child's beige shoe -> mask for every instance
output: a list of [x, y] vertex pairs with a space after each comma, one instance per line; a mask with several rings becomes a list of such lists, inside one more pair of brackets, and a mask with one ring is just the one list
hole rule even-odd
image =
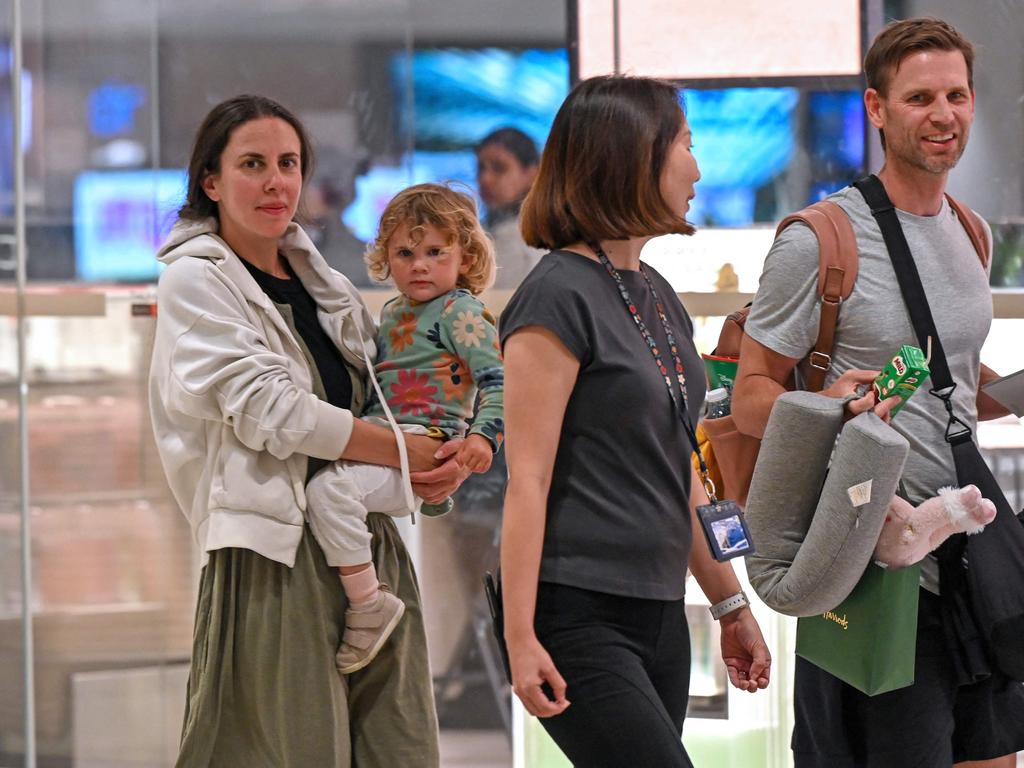
[[382, 584], [374, 600], [364, 605], [348, 607], [345, 614], [345, 628], [341, 644], [336, 655], [336, 665], [341, 674], [350, 674], [363, 668], [375, 658], [394, 630], [404, 613], [405, 606], [401, 599], [394, 595], [387, 586]]

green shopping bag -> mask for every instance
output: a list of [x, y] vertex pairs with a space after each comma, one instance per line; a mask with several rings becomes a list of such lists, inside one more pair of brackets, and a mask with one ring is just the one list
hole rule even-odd
[[798, 619], [796, 654], [868, 695], [876, 695], [911, 685], [914, 681], [919, 591], [920, 564], [896, 570], [890, 569], [871, 563], [853, 591], [839, 606], [823, 614]]

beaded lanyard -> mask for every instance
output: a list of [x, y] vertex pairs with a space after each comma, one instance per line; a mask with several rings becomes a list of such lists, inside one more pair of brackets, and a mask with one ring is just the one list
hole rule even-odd
[[699, 473], [710, 501], [714, 503], [717, 501], [714, 484], [709, 475], [709, 471], [700, 450], [697, 438], [689, 419], [687, 408], [688, 398], [685, 386], [685, 371], [671, 327], [656, 289], [643, 265], [640, 265], [640, 271], [654, 299], [656, 310], [666, 335], [673, 364], [679, 392], [678, 399], [672, 384], [672, 376], [664, 363], [656, 342], [639, 313], [636, 305], [632, 300], [619, 272], [611, 263], [608, 257], [598, 242], [588, 243], [616, 284], [620, 295], [625, 305], [652, 354], [668, 390], [670, 399], [677, 411], [698, 459], [700, 468]]

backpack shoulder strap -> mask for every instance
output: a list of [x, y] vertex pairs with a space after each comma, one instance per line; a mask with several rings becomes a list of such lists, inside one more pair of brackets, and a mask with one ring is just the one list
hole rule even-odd
[[726, 317], [715, 349], [712, 354], [718, 356], [736, 358], [740, 357], [740, 349], [744, 332], [744, 326], [750, 310], [750, 303], [744, 307], [736, 310]]
[[809, 226], [819, 242], [819, 270], [817, 292], [822, 302], [818, 334], [814, 347], [806, 359], [805, 377], [809, 391], [820, 391], [823, 387], [825, 375], [831, 366], [831, 356], [840, 303], [850, 295], [857, 277], [859, 259], [856, 238], [848, 216], [841, 207], [830, 201], [820, 201], [783, 219], [777, 229], [776, 236], [792, 223], [799, 221]]
[[974, 248], [978, 255], [983, 267], [987, 268], [989, 259], [989, 249], [984, 227], [979, 216], [967, 206], [951, 196], [947, 194], [946, 197], [968, 235]]
[[[829, 295], [844, 299], [852, 292], [858, 271], [858, 255], [856, 239], [848, 216], [840, 206], [830, 201], [825, 200], [813, 204], [784, 218], [777, 227], [776, 237], [793, 222], [802, 222], [810, 228], [819, 242], [819, 267], [818, 294], [822, 296]], [[839, 284], [829, 284], [829, 267], [843, 271]]]

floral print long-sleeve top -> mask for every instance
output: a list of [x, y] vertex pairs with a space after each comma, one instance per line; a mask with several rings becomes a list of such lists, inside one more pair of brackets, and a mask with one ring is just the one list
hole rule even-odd
[[[382, 309], [378, 340], [378, 356], [374, 371], [397, 422], [436, 428], [447, 438], [464, 435], [471, 420], [469, 431], [487, 437], [496, 452], [503, 440], [503, 366], [494, 318], [474, 295], [464, 289], [456, 289], [429, 302], [417, 302], [401, 295], [390, 301]], [[383, 411], [374, 398], [364, 415], [384, 417]], [[477, 390], [480, 394], [477, 412], [472, 414]]]

